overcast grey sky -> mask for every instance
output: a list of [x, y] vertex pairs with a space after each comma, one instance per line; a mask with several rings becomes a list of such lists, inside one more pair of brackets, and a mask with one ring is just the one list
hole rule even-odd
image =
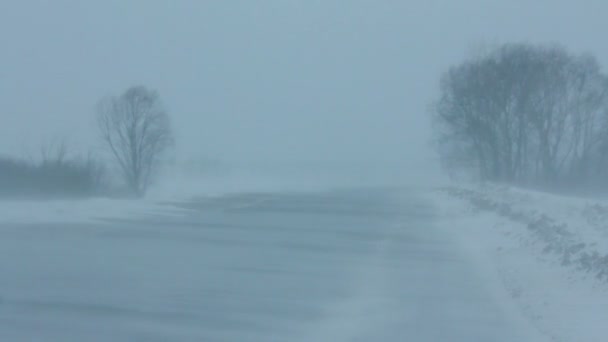
[[459, 0], [432, 1], [346, 0], [231, 0], [203, 1], [155, 0], [51, 1], [1, 0], [0, 5], [0, 152], [21, 153], [37, 149], [38, 143], [65, 136], [73, 145], [88, 146], [94, 142], [93, 117], [95, 103], [104, 95], [117, 94], [132, 85], [141, 84], [158, 89], [174, 120], [180, 158], [212, 156], [233, 160], [290, 160], [399, 161], [426, 162], [430, 135], [426, 108], [437, 92], [440, 73], [480, 45], [516, 41], [561, 43], [575, 52], [593, 52], [604, 66], [608, 64], [608, 40], [607, 1], [512, 0], [506, 1]]

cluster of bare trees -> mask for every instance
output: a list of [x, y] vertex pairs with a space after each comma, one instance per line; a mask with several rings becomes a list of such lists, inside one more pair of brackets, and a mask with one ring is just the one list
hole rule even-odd
[[576, 186], [591, 183], [606, 183], [608, 160], [608, 77], [602, 73], [596, 59], [588, 55], [579, 56], [571, 54], [561, 47], [523, 44], [507, 44], [470, 59], [446, 72], [441, 79], [440, 96], [434, 107], [434, 121], [439, 136], [437, 141], [444, 165], [452, 171], [472, 172], [481, 179], [523, 184], [562, 185]]
[[[173, 136], [168, 114], [164, 109], [157, 92], [141, 86], [128, 88], [121, 96], [106, 98], [99, 102], [97, 113], [97, 122], [103, 145], [107, 148], [108, 154], [117, 168], [107, 167], [102, 158], [95, 157], [90, 153], [84, 158], [69, 152], [65, 141], [58, 144], [47, 144], [41, 148], [41, 160], [6, 157], [0, 157], [0, 197], [75, 197], [106, 195], [121, 195], [127, 193], [140, 197], [144, 195], [157, 174], [164, 154], [173, 145]], [[116, 168], [124, 180], [123, 185], [114, 182], [109, 171]]]

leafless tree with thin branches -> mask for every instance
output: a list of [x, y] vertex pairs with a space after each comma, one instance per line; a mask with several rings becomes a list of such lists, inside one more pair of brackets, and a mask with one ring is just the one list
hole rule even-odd
[[161, 103], [158, 93], [142, 86], [136, 86], [130, 88], [118, 97], [109, 97], [99, 102], [97, 110], [97, 121], [102, 140], [111, 153], [120, 169], [126, 184], [135, 195], [142, 197], [151, 183], [160, 163], [160, 158], [165, 151], [172, 146], [174, 140], [168, 115]]
[[433, 117], [437, 135], [437, 142], [443, 163], [452, 170], [474, 171], [481, 179], [504, 182], [558, 187], [595, 186], [601, 183], [608, 185], [604, 175], [608, 161], [608, 79], [593, 56], [572, 54], [562, 47], [553, 45], [505, 44], [450, 68], [441, 79], [440, 97], [433, 107]]

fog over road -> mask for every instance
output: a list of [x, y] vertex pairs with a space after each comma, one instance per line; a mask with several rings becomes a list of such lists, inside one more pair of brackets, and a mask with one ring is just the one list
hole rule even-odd
[[204, 198], [176, 205], [189, 209], [182, 215], [160, 214], [141, 219], [116, 220], [95, 224], [0, 225], [0, 341], [379, 341], [522, 341], [538, 339], [495, 297], [495, 285], [487, 283], [472, 259], [437, 226], [433, 207], [412, 189], [360, 189], [310, 193], [257, 193]]

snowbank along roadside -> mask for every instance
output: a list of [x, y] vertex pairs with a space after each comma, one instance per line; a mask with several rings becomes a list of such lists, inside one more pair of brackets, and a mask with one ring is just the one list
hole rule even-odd
[[608, 327], [603, 323], [608, 317], [608, 219], [608, 203], [597, 200], [559, 196], [501, 186], [485, 186], [473, 187], [453, 186], [440, 189], [430, 195], [440, 211], [440, 224], [478, 260], [480, 264], [491, 269], [495, 276], [502, 284], [509, 299], [521, 314], [539, 330], [555, 341], [603, 341], [608, 334]]

